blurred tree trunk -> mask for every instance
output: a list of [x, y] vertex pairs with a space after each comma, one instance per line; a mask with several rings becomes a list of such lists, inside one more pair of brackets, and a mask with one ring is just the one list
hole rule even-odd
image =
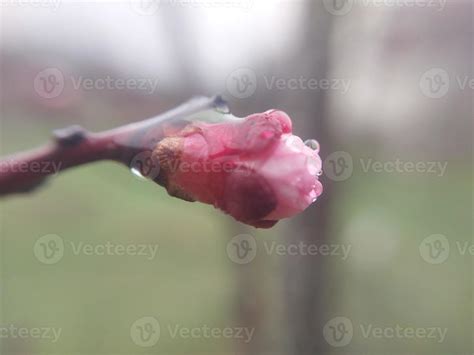
[[[322, 336], [322, 330], [325, 319], [325, 304], [324, 293], [328, 288], [327, 272], [323, 258], [316, 256], [288, 257], [286, 281], [286, 288], [289, 335], [288, 353], [295, 354], [315, 354], [326, 349], [326, 344]], [[327, 12], [320, 1], [307, 1], [306, 20], [302, 24], [304, 34], [301, 43], [300, 58], [293, 58], [297, 70], [302, 71], [311, 78], [321, 79], [330, 77], [330, 55], [331, 39], [334, 17]], [[323, 243], [330, 243], [330, 212], [333, 199], [331, 181], [323, 176], [324, 193], [313, 206], [304, 213], [292, 219], [289, 233], [287, 235], [287, 243], [302, 243], [319, 245]], [[306, 115], [305, 123], [298, 125], [297, 129], [305, 128], [300, 132], [307, 138], [316, 138], [321, 146], [322, 159], [332, 151], [333, 146], [328, 125], [328, 115], [327, 104], [329, 95], [327, 90], [308, 90], [301, 90], [298, 99], [298, 110]]]
[[[327, 286], [326, 273], [322, 259], [314, 256], [292, 257], [287, 258], [286, 273], [284, 283], [285, 294], [282, 300], [286, 305], [288, 326], [286, 329], [280, 329], [285, 339], [267, 339], [262, 333], [267, 324], [265, 320], [273, 311], [263, 298], [270, 296], [264, 292], [262, 282], [265, 278], [263, 266], [258, 257], [248, 265], [239, 265], [237, 283], [237, 318], [240, 325], [256, 329], [256, 335], [251, 343], [238, 347], [239, 353], [248, 355], [267, 352], [269, 346], [280, 353], [297, 354], [315, 354], [325, 349], [325, 342], [322, 336], [322, 329], [325, 319], [325, 301], [322, 292]], [[306, 2], [305, 18], [301, 23], [301, 35], [298, 47], [283, 58], [276, 58], [269, 64], [256, 63], [254, 69], [263, 74], [276, 75], [280, 78], [299, 77], [322, 79], [329, 78], [329, 64], [330, 42], [334, 18], [324, 8], [321, 2], [310, 0]], [[326, 108], [328, 92], [323, 90], [271, 90], [259, 86], [256, 94], [245, 100], [245, 104], [237, 102], [233, 105], [237, 114], [261, 111], [272, 108], [282, 109], [290, 113], [294, 121], [295, 134], [307, 138], [316, 138], [321, 144], [323, 157], [333, 150], [328, 125], [328, 114]], [[285, 231], [286, 243], [296, 244], [301, 241], [310, 244], [318, 244], [329, 242], [329, 226], [331, 191], [331, 182], [324, 178], [323, 183], [325, 190], [319, 201], [303, 214], [290, 220]], [[238, 224], [233, 224], [232, 230], [234, 235], [241, 233], [250, 233], [248, 229]], [[265, 233], [274, 233], [273, 229]]]
[[[245, 343], [240, 340], [236, 342], [236, 354], [254, 355], [261, 354], [264, 346], [263, 332], [266, 309], [266, 305], [264, 301], [265, 293], [264, 287], [262, 287], [263, 271], [263, 260], [259, 257], [255, 257], [249, 264], [235, 265], [236, 278], [235, 321], [237, 326], [249, 329], [254, 329], [254, 335], [252, 341]], [[247, 234], [255, 236], [253, 230], [248, 227], [236, 222], [231, 222], [229, 228], [233, 236], [241, 234]]]
[[[328, 284], [325, 267], [322, 259], [315, 256], [292, 257], [287, 258], [286, 273], [284, 283], [285, 294], [283, 300], [286, 304], [288, 325], [287, 329], [281, 329], [286, 338], [271, 345], [277, 339], [266, 339], [262, 332], [266, 326], [264, 322], [271, 310], [268, 304], [263, 301], [268, 295], [262, 289], [262, 282], [265, 278], [263, 266], [257, 257], [249, 266], [238, 265], [238, 290], [237, 299], [239, 324], [256, 330], [256, 339], [238, 350], [242, 354], [258, 354], [269, 350], [268, 345], [282, 353], [295, 354], [315, 354], [326, 349], [326, 344], [322, 336], [322, 330], [325, 320], [325, 300], [323, 294]], [[256, 65], [260, 72], [281, 77], [300, 77], [321, 79], [330, 77], [329, 58], [333, 18], [324, 8], [320, 1], [306, 1], [305, 19], [301, 23], [301, 35], [299, 47], [285, 58], [279, 58], [263, 67]], [[328, 92], [324, 90], [269, 90], [259, 87], [256, 95], [246, 100], [244, 109], [240, 104], [234, 105], [243, 112], [259, 112], [265, 109], [276, 108], [289, 112], [294, 121], [295, 134], [307, 138], [316, 138], [322, 146], [323, 158], [333, 150], [333, 145], [329, 130], [327, 106]], [[302, 242], [313, 244], [329, 243], [330, 204], [332, 200], [331, 182], [324, 178], [323, 183], [325, 190], [319, 201], [299, 216], [291, 219], [285, 234], [287, 243], [296, 244]], [[250, 232], [244, 227], [234, 224], [232, 229], [235, 234]]]

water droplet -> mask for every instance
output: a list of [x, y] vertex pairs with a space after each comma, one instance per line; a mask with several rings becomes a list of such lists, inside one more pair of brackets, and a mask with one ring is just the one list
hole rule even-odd
[[316, 157], [312, 156], [310, 156], [306, 158], [306, 163], [309, 173], [314, 176], [319, 176], [321, 171], [321, 164]]
[[144, 180], [150, 179], [153, 180], [158, 176], [160, 171], [160, 167], [159, 163], [153, 157], [153, 153], [148, 150], [141, 152], [134, 156], [130, 163], [130, 170], [134, 176]]
[[317, 173], [317, 176], [321, 176], [323, 173], [322, 169], [321, 171], [320, 169]]
[[218, 97], [215, 102], [214, 107], [217, 112], [225, 114], [230, 114], [230, 109], [228, 106], [227, 102], [220, 97]]
[[132, 174], [141, 179], [146, 180], [146, 179], [141, 173], [139, 169], [135, 167], [132, 167], [130, 170]]
[[319, 152], [320, 146], [317, 140], [311, 139], [309, 139], [304, 142], [306, 146], [307, 146], [313, 150], [317, 152]]

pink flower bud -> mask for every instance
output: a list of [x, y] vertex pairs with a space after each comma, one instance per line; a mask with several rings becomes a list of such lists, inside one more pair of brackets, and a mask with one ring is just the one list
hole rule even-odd
[[157, 145], [154, 154], [159, 160], [161, 170], [158, 182], [165, 186], [170, 194], [188, 200], [211, 204], [229, 214], [239, 221], [257, 227], [268, 228], [274, 225], [278, 220], [292, 216], [306, 209], [322, 192], [322, 186], [318, 179], [321, 172], [322, 163], [317, 150], [306, 146], [300, 138], [292, 134], [292, 122], [288, 115], [281, 111], [272, 110], [264, 113], [250, 115], [241, 121], [210, 124], [202, 122], [192, 122], [178, 133], [163, 140]]

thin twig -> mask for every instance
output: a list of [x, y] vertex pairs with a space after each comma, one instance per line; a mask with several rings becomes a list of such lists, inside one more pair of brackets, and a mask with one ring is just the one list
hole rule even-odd
[[170, 111], [149, 119], [119, 127], [108, 131], [97, 133], [91, 133], [78, 126], [73, 126], [53, 132], [53, 142], [32, 150], [5, 157], [0, 160], [0, 196], [16, 193], [24, 193], [29, 192], [40, 186], [47, 177], [69, 168], [101, 160], [111, 160], [119, 162], [129, 167], [134, 157], [141, 152], [151, 149], [165, 136], [165, 128], [168, 123], [175, 125], [182, 125], [187, 117], [201, 111], [222, 107], [226, 105], [220, 96], [213, 97], [196, 97]]

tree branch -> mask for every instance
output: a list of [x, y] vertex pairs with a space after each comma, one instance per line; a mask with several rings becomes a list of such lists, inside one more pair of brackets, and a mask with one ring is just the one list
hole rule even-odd
[[101, 160], [113, 160], [130, 167], [133, 159], [140, 153], [152, 149], [166, 134], [166, 130], [177, 129], [186, 124], [186, 118], [201, 111], [226, 107], [225, 101], [220, 96], [210, 97], [196, 97], [172, 110], [155, 117], [143, 121], [122, 126], [108, 131], [97, 133], [91, 133], [78, 126], [73, 126], [53, 132], [53, 142], [29, 151], [8, 156], [0, 160], [0, 197], [8, 194], [29, 192], [40, 186], [47, 177], [69, 168]]

